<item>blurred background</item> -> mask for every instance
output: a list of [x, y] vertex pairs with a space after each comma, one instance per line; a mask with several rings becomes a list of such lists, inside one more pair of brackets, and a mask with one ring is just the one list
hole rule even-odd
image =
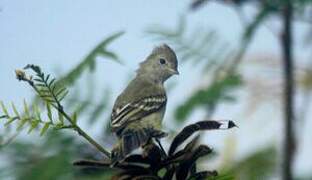
[[[190, 123], [206, 119], [222, 120], [232, 119], [240, 127], [227, 131], [210, 131], [201, 136], [201, 141], [214, 149], [215, 154], [202, 161], [202, 169], [217, 169], [223, 179], [312, 179], [312, 135], [309, 129], [312, 128], [310, 100], [312, 87], [311, 45], [312, 39], [312, 0], [279, 0], [269, 1], [247, 0], [160, 0], [148, 1], [96, 0], [92, 1], [74, 0], [57, 0], [53, 1], [31, 0], [26, 1], [0, 0], [0, 99], [8, 108], [13, 101], [21, 111], [24, 99], [30, 104], [36, 104], [35, 95], [31, 88], [15, 79], [14, 70], [23, 68], [26, 64], [35, 64], [54, 77], [60, 78], [70, 91], [69, 96], [63, 101], [66, 111], [78, 114], [78, 124], [100, 143], [110, 149], [115, 141], [108, 128], [109, 117], [115, 98], [135, 75], [139, 62], [143, 61], [155, 46], [166, 42], [177, 52], [180, 75], [172, 78], [166, 84], [169, 98], [163, 128], [172, 135]], [[103, 170], [79, 169], [72, 166], [73, 161], [84, 158], [101, 159], [102, 155], [71, 130], [55, 130], [51, 128], [41, 137], [39, 128], [35, 128], [30, 134], [28, 125], [18, 128], [19, 121], [6, 125], [7, 120], [0, 118], [0, 179], [108, 179], [112, 172]]]

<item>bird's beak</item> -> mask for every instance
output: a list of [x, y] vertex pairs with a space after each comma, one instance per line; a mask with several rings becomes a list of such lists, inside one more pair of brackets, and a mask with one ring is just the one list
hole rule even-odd
[[169, 69], [172, 75], [179, 75], [180, 74], [178, 70], [173, 69]]

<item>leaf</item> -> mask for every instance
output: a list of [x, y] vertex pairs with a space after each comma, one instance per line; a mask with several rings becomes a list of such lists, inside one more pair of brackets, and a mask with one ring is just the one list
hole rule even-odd
[[45, 123], [42, 129], [41, 128], [40, 136], [43, 136], [44, 134], [48, 129], [50, 125], [50, 123]]
[[192, 10], [196, 10], [201, 7], [206, 3], [209, 1], [207, 0], [193, 0], [190, 6], [191, 11]]
[[236, 126], [233, 121], [221, 121], [223, 122], [214, 121], [208, 120], [210, 121], [200, 121], [196, 123], [189, 125], [183, 128], [183, 129], [180, 133], [176, 135], [171, 144], [168, 154], [171, 155], [172, 155], [179, 146], [180, 145], [188, 138], [193, 134], [198, 131], [201, 130], [206, 130], [221, 129], [223, 124], [227, 123], [225, 129], [228, 129]]
[[53, 123], [53, 120], [51, 107], [50, 103], [46, 103], [47, 115], [51, 123]]
[[25, 124], [29, 119], [25, 117], [26, 118], [22, 118], [20, 121], [19, 125], [17, 127], [17, 131], [23, 130], [21, 129], [23, 128]]
[[58, 116], [61, 127], [62, 126], [64, 125], [64, 118], [60, 111], [58, 111]]
[[207, 179], [209, 177], [214, 177], [218, 176], [218, 175], [217, 171], [200, 171], [202, 172], [198, 172], [192, 175], [191, 176], [189, 179], [190, 180]]
[[258, 13], [251, 23], [245, 29], [244, 36], [243, 36], [245, 41], [247, 41], [251, 39], [254, 34], [254, 33], [258, 28], [272, 13], [277, 11], [278, 9], [278, 5], [273, 2], [268, 1], [263, 3], [265, 4], [261, 6], [263, 7], [262, 8]]
[[41, 83], [36, 83], [36, 85], [37, 87], [46, 88], [46, 85]]
[[95, 59], [98, 54], [98, 52], [102, 51], [107, 48], [105, 47], [107, 46], [122, 35], [125, 33], [123, 32], [119, 32], [110, 36], [103, 41], [99, 44], [87, 55], [85, 59], [81, 62], [68, 73], [62, 78], [58, 81], [57, 80], [58, 84], [67, 85], [71, 85], [75, 83], [76, 81], [86, 69], [92, 67], [94, 63]]
[[45, 79], [46, 84], [49, 80], [50, 76], [50, 75], [51, 74], [48, 74]]
[[149, 155], [147, 157], [153, 166], [151, 169], [158, 169], [159, 166], [161, 161], [162, 157], [167, 156], [164, 154], [166, 153], [162, 151], [160, 147], [153, 143], [150, 143], [144, 146], [143, 155], [144, 157], [144, 153], [145, 154]]
[[101, 51], [101, 53], [100, 53], [103, 57], [107, 57], [111, 59], [116, 61], [117, 63], [122, 64], [121, 60], [118, 58], [117, 54], [113, 53], [114, 52], [105, 51]]
[[8, 126], [9, 125], [15, 120], [17, 119], [15, 118], [9, 117], [8, 120], [4, 125], [4, 126]]
[[16, 107], [12, 101], [11, 106], [12, 104], [12, 108], [14, 112], [16, 117], [20, 117], [19, 113]]
[[35, 78], [32, 80], [37, 81], [38, 84], [43, 85], [39, 83], [44, 83], [44, 81], [40, 78]]
[[156, 176], [151, 174], [150, 170], [148, 168], [144, 168], [136, 165], [130, 165], [122, 164], [124, 165], [119, 165], [118, 168], [127, 169], [126, 171], [123, 171], [119, 174], [116, 176], [120, 179], [125, 179], [125, 177], [128, 177], [128, 179], [136, 179], [134, 178], [141, 179], [145, 179], [154, 180], [154, 179], [158, 180], [160, 179]]
[[30, 116], [30, 114], [28, 106], [26, 101], [25, 98], [23, 102], [24, 108], [25, 118], [29, 118]]
[[186, 159], [182, 162], [179, 165], [176, 173], [177, 179], [182, 179], [188, 176], [188, 175], [190, 171], [191, 166], [195, 163], [197, 159], [208, 154], [212, 152], [212, 150], [208, 147], [204, 145], [201, 145], [197, 148], [190, 154], [189, 155], [188, 159]]
[[72, 116], [73, 123], [76, 124], [77, 122], [77, 112], [74, 112]]
[[25, 68], [24, 66], [24, 69], [31, 69], [38, 74], [39, 74], [43, 73], [41, 72], [41, 68], [38, 66], [32, 64], [28, 64]]
[[191, 151], [195, 148], [197, 143], [198, 143], [199, 137], [199, 135], [198, 135], [190, 141], [184, 148], [173, 155], [168, 154], [170, 155], [165, 161], [164, 165], [165, 165], [178, 162], [179, 161], [184, 158], [182, 157], [189, 153], [191, 153]]
[[3, 112], [6, 116], [10, 116], [9, 115], [8, 111], [2, 101], [0, 101], [0, 104]]
[[65, 90], [62, 95], [61, 93], [59, 97], [58, 96], [58, 101], [60, 101], [60, 102], [66, 97], [69, 92], [70, 91]]
[[38, 127], [40, 121], [36, 120], [33, 120], [31, 123], [31, 125], [27, 133], [30, 134], [34, 129]]
[[54, 78], [49, 82], [48, 86], [51, 88], [56, 79]]
[[115, 33], [107, 38], [101, 43], [96, 47], [101, 48], [99, 47], [103, 48], [106, 47], [106, 46], [121, 36], [125, 33], [124, 31], [120, 31], [120, 32]]
[[63, 87], [58, 90], [57, 91], [56, 93], [55, 91], [55, 96], [58, 97], [67, 89]]
[[45, 100], [49, 100], [54, 101], [54, 98], [52, 97], [50, 93], [45, 94], [41, 93], [40, 96], [42, 98]]
[[72, 164], [75, 166], [82, 166], [97, 167], [108, 167], [112, 164], [111, 163], [110, 161], [104, 161], [106, 160], [102, 161], [86, 160], [78, 160], [80, 161], [76, 161]]
[[33, 106], [34, 113], [36, 118], [40, 121], [42, 120], [41, 117], [41, 115], [38, 107], [35, 103]]
[[147, 164], [151, 164], [151, 162], [149, 158], [145, 157], [142, 157], [144, 156], [137, 154], [133, 154], [135, 155], [131, 155], [126, 158], [125, 158], [124, 162], [130, 163], [134, 163]]
[[169, 167], [169, 171], [168, 169], [163, 178], [165, 180], [172, 180], [175, 172], [175, 167], [171, 167], [170, 169]]
[[124, 34], [124, 32], [119, 32], [111, 36], [106, 39], [101, 43], [97, 45], [94, 49], [86, 58], [87, 59], [91, 60], [90, 61], [89, 63], [90, 69], [94, 69], [94, 65], [96, 56], [101, 55], [105, 57], [108, 57], [117, 62], [121, 62], [117, 60], [119, 59], [118, 58], [117, 55], [113, 53], [106, 50], [106, 46], [114, 40]]

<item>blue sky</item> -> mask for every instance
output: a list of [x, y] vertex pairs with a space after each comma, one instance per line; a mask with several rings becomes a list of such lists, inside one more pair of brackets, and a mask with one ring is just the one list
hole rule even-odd
[[[17, 103], [22, 102], [21, 97], [29, 98], [32, 92], [14, 79], [14, 69], [23, 67], [29, 63], [40, 65], [47, 72], [55, 72], [56, 69], [61, 69], [64, 73], [76, 64], [99, 42], [112, 33], [122, 30], [126, 32], [120, 39], [111, 44], [110, 49], [118, 53], [125, 64], [121, 65], [110, 61], [99, 60], [97, 78], [102, 86], [111, 85], [113, 92], [112, 96], [116, 97], [125, 85], [126, 81], [133, 75], [138, 63], [143, 60], [157, 43], [144, 34], [144, 30], [151, 25], [159, 24], [164, 26], [175, 27], [180, 16], [186, 14], [190, 26], [198, 26], [209, 29], [216, 29], [225, 41], [230, 43], [232, 47], [236, 47], [240, 39], [240, 35], [243, 28], [236, 13], [232, 8], [213, 3], [194, 13], [188, 12], [189, 0], [181, 0], [177, 1], [169, 0], [135, 0], [131, 1], [117, 0], [97, 0], [93, 1], [77, 0], [24, 0], [20, 1], [8, 0], [0, 0], [0, 80], [5, 85], [1, 87], [0, 100], [7, 102], [13, 101]], [[251, 138], [253, 131], [261, 122], [260, 118], [275, 116], [282, 117], [269, 105], [263, 111], [252, 117], [253, 121], [249, 122], [240, 121], [240, 129], [230, 133], [220, 133], [221, 135], [209, 134], [210, 141], [221, 150], [223, 146], [222, 141], [230, 134], [238, 138], [238, 147], [237, 152], [240, 156], [268, 143], [280, 143], [280, 135], [276, 135], [282, 128], [281, 121], [268, 122], [268, 129], [261, 129], [260, 135]], [[280, 52], [278, 41], [271, 31], [278, 33], [279, 24], [273, 22], [266, 25], [273, 28], [263, 27], [257, 32], [257, 36], [248, 51], [247, 57], [256, 54], [272, 54], [278, 56]], [[183, 101], [183, 97], [191, 92], [184, 89], [195, 82], [191, 67], [180, 67], [181, 76], [170, 79], [180, 83], [173, 92], [175, 97], [171, 101], [169, 96], [169, 108]], [[238, 119], [244, 118], [240, 112], [244, 106], [225, 105], [215, 116], [216, 118], [227, 119], [225, 118]], [[306, 142], [296, 165], [297, 172], [307, 172], [312, 165], [304, 160], [309, 153], [308, 148], [312, 145]], [[310, 54], [298, 43], [296, 49], [296, 57], [303, 60]], [[298, 23], [295, 30], [297, 39], [302, 39], [305, 26]], [[252, 18], [255, 11], [252, 7], [246, 7], [245, 11], [247, 20]], [[165, 117], [169, 118], [172, 114], [172, 107]], [[243, 91], [241, 104], [246, 98]], [[201, 117], [200, 112], [193, 117]], [[269, 141], [273, 136], [277, 141]], [[196, 85], [201, 84], [198, 79]]]

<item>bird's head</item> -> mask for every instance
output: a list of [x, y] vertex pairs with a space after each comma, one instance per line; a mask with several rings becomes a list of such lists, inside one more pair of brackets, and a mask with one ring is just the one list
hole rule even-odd
[[175, 53], [168, 45], [164, 44], [161, 45], [156, 47], [155, 47], [152, 52], [146, 59], [146, 60], [141, 63], [140, 62], [140, 67], [137, 72], [139, 73], [137, 74], [142, 74], [151, 78], [156, 81], [163, 82], [173, 75], [177, 75], [179, 74], [177, 57]]

